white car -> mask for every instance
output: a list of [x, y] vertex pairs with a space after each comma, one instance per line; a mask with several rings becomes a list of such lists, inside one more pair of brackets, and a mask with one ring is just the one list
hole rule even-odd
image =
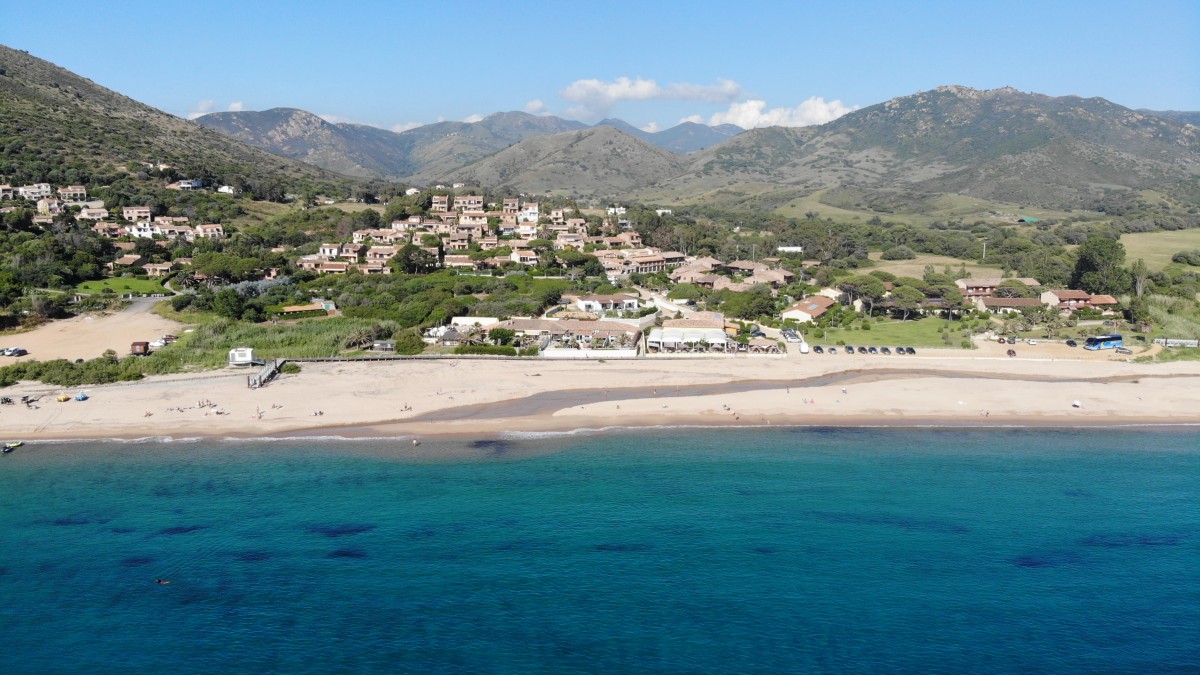
[[151, 342], [149, 344], [150, 347], [158, 348], [165, 347], [167, 343], [163, 340], [159, 339]]
[[807, 354], [811, 351], [809, 346], [805, 341], [801, 341], [799, 345], [799, 353], [803, 354]]
[[1035, 346], [1038, 344], [1036, 340], [1032, 339], [1027, 339], [1027, 344], [1031, 346]]

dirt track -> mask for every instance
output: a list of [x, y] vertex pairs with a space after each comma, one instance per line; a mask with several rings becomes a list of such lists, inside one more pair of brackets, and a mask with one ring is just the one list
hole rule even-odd
[[[142, 299], [134, 302], [122, 312], [105, 314], [90, 314], [50, 323], [28, 332], [9, 335], [0, 338], [0, 347], [22, 347], [30, 353], [22, 359], [50, 360], [60, 358], [74, 359], [78, 358], [89, 359], [102, 355], [105, 350], [112, 349], [122, 356], [129, 353], [131, 343], [135, 341], [152, 341], [167, 333], [178, 334], [185, 325], [163, 318], [151, 310], [159, 299]], [[16, 362], [17, 358], [0, 356], [0, 366]]]

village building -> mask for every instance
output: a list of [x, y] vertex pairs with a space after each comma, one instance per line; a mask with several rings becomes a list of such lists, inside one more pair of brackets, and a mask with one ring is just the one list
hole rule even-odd
[[53, 216], [61, 214], [62, 210], [62, 204], [58, 199], [52, 198], [42, 198], [37, 201], [36, 207], [39, 214]]
[[530, 223], [537, 224], [540, 219], [539, 203], [538, 202], [526, 203], [520, 210], [518, 216], [518, 223]]
[[446, 195], [434, 195], [432, 198], [430, 211], [436, 213], [444, 213], [449, 211], [451, 202], [450, 197]]
[[474, 269], [476, 264], [469, 255], [463, 255], [448, 255], [444, 256], [443, 265], [447, 268]]
[[96, 208], [86, 207], [81, 209], [77, 217], [78, 219], [85, 220], [94, 220], [98, 221], [109, 217], [109, 212], [103, 208]]
[[1018, 281], [1029, 287], [1036, 287], [1041, 285], [1038, 280], [1030, 278], [1016, 278], [1012, 279], [998, 278], [966, 278], [956, 280], [955, 284], [967, 299], [972, 299], [980, 297], [993, 297], [998, 286], [1007, 281]]
[[481, 212], [485, 210], [485, 204], [484, 197], [477, 195], [466, 195], [462, 196], [456, 196], [454, 200], [454, 209], [460, 212], [464, 212], [477, 211]]
[[837, 303], [834, 299], [821, 295], [814, 295], [802, 299], [781, 313], [781, 317], [785, 320], [791, 319], [801, 323], [811, 322], [819, 318]]
[[81, 185], [70, 185], [58, 189], [57, 193], [60, 199], [66, 201], [83, 200], [87, 198], [87, 192], [85, 187]]
[[147, 221], [151, 220], [151, 209], [147, 206], [122, 207], [122, 219], [130, 222]]
[[17, 187], [17, 196], [32, 201], [50, 197], [53, 195], [53, 191], [49, 183], [37, 183], [32, 185]]
[[143, 265], [143, 269], [149, 277], [154, 278], [165, 277], [178, 266], [173, 262], [165, 262], [163, 263], [151, 263]]
[[135, 254], [127, 254], [119, 257], [107, 265], [108, 269], [115, 271], [116, 269], [120, 268], [141, 267], [146, 262], [142, 256]]
[[1094, 295], [1081, 290], [1059, 289], [1044, 291], [1040, 296], [1040, 302], [1048, 307], [1058, 310], [1063, 313], [1071, 313], [1079, 309], [1090, 307], [1107, 314], [1113, 313], [1119, 306], [1117, 299], [1109, 295]]
[[16, 193], [15, 189], [11, 185], [7, 184], [0, 184], [0, 200], [11, 199], [15, 197]]
[[520, 250], [514, 249], [509, 256], [511, 261], [522, 265], [533, 266], [537, 265], [539, 261], [538, 256], [530, 250]]
[[611, 294], [609, 295], [593, 295], [581, 296], [576, 299], [575, 304], [582, 311], [602, 314], [606, 312], [614, 312], [637, 311], [640, 306], [638, 298], [625, 294]]

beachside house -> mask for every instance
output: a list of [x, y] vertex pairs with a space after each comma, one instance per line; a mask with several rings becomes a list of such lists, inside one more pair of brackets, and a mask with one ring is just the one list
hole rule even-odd
[[781, 317], [785, 320], [791, 319], [801, 323], [811, 322], [819, 318], [836, 304], [836, 300], [820, 295], [814, 295], [803, 299], [781, 313]]
[[581, 311], [597, 313], [633, 311], [639, 310], [639, 301], [636, 297], [624, 294], [614, 294], [610, 295], [595, 295], [581, 296], [576, 299], [576, 305]]

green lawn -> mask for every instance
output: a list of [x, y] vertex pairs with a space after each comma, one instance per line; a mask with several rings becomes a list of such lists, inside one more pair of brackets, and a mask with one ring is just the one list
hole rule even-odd
[[[820, 345], [836, 345], [839, 341], [856, 346], [886, 346], [893, 347], [899, 345], [918, 347], [959, 348], [965, 338], [961, 337], [964, 324], [958, 321], [949, 322], [941, 318], [928, 317], [917, 320], [902, 321], [890, 320], [872, 323], [870, 330], [861, 330], [859, 321], [850, 329], [836, 328], [823, 329], [802, 325], [799, 329], [809, 343]], [[953, 339], [949, 345], [945, 343], [939, 329], [947, 326]]]
[[163, 286], [160, 280], [153, 279], [143, 280], [130, 277], [116, 277], [99, 280], [84, 282], [76, 286], [76, 291], [83, 294], [95, 294], [103, 292], [106, 288], [111, 289], [115, 294], [138, 293], [150, 294], [155, 293], [170, 293]]
[[1125, 234], [1121, 236], [1120, 241], [1126, 249], [1126, 260], [1128, 264], [1142, 257], [1151, 270], [1159, 270], [1171, 264], [1171, 258], [1174, 253], [1184, 250], [1200, 250], [1200, 229], [1189, 229], [1187, 230]]

